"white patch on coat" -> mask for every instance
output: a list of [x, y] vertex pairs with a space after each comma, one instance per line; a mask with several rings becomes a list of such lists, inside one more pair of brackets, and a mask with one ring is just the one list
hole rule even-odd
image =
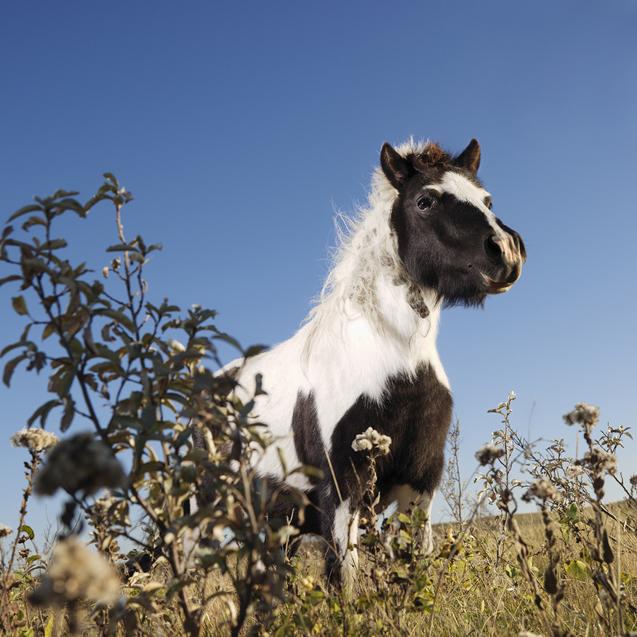
[[469, 203], [482, 212], [485, 216], [487, 221], [494, 231], [494, 234], [500, 238], [511, 237], [499, 225], [496, 217], [490, 209], [485, 204], [485, 198], [491, 195], [483, 188], [468, 180], [465, 176], [453, 171], [446, 171], [440, 184], [444, 192], [453, 195], [458, 201]]
[[405, 513], [409, 508], [413, 508], [412, 502], [415, 502], [415, 507], [425, 510], [427, 517], [424, 528], [418, 530], [418, 539], [427, 554], [431, 553], [434, 548], [433, 539], [433, 535], [431, 527], [431, 516], [434, 498], [436, 491], [431, 494], [425, 493], [421, 494], [406, 485], [402, 485], [392, 490], [392, 495], [397, 502], [397, 511]]
[[[358, 554], [357, 550], [359, 521], [359, 511], [350, 512], [350, 499], [348, 498], [338, 505], [335, 512], [334, 519], [334, 540], [336, 544], [338, 555], [341, 561], [341, 572], [344, 584], [350, 587], [354, 585], [356, 581], [356, 572], [358, 568]], [[352, 546], [351, 550], [348, 546]]]

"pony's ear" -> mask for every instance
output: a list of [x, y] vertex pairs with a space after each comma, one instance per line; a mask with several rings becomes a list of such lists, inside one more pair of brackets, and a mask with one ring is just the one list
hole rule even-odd
[[381, 167], [385, 176], [396, 190], [402, 192], [406, 182], [412, 171], [412, 167], [410, 163], [397, 152], [389, 143], [385, 143], [382, 148], [380, 157]]
[[477, 172], [480, 164], [481, 152], [479, 144], [476, 139], [472, 139], [467, 147], [457, 158], [454, 162], [454, 164], [469, 171], [475, 175]]

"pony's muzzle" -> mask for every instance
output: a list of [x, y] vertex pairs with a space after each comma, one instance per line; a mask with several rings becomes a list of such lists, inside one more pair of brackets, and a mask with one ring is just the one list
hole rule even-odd
[[492, 234], [485, 239], [484, 248], [487, 255], [503, 269], [503, 276], [496, 280], [482, 273], [483, 277], [489, 288], [490, 294], [498, 294], [507, 291], [520, 277], [522, 266], [526, 260], [526, 253], [525, 246], [517, 232], [511, 231], [511, 234], [500, 235]]
[[517, 263], [521, 267], [526, 260], [526, 251], [523, 243], [519, 235], [515, 232], [512, 234], [507, 234], [503, 236], [493, 234], [487, 237], [485, 241], [485, 251], [490, 257], [506, 266], [515, 266]]

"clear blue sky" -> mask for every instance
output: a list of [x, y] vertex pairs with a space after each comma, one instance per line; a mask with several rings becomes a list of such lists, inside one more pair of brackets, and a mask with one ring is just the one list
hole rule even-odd
[[[443, 313], [439, 345], [461, 423], [463, 472], [468, 476], [475, 469], [474, 453], [499, 425], [499, 418], [485, 412], [515, 390], [514, 426], [533, 439], [565, 437], [574, 448], [574, 431], [563, 426], [561, 416], [581, 400], [601, 406], [602, 422], [635, 427], [637, 280], [635, 187], [637, 170], [637, 4], [634, 0], [501, 2], [187, 2], [82, 2], [29, 0], [4, 4], [0, 11], [0, 210], [3, 220], [35, 195], [46, 196], [58, 188], [77, 189], [87, 198], [102, 183], [101, 173], [111, 170], [135, 196], [125, 219], [126, 232], [165, 245], [147, 272], [152, 297], [188, 307], [195, 302], [219, 310], [217, 325], [246, 344], [280, 342], [294, 333], [319, 291], [328, 266], [327, 249], [334, 243], [333, 214], [363, 200], [383, 142], [399, 143], [409, 136], [434, 139], [457, 153], [475, 136], [483, 146], [481, 177], [494, 199], [494, 212], [524, 237], [529, 257], [520, 280], [508, 294], [488, 299], [484, 311], [456, 309]], [[1, 385], [0, 522], [16, 527], [25, 450], [9, 448], [8, 438], [47, 397], [45, 379], [17, 372], [10, 390]], [[113, 241], [114, 223], [106, 207], [59, 228], [72, 244], [68, 251], [100, 270], [110, 259], [99, 250]], [[18, 338], [23, 325], [8, 303], [17, 290], [6, 285], [0, 293], [4, 345]], [[619, 457], [626, 476], [637, 470], [634, 444]], [[31, 524], [41, 524], [43, 503], [32, 509]]]

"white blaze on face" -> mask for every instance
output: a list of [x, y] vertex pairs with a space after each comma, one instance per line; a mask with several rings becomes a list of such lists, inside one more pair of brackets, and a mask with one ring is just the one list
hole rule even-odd
[[439, 185], [442, 191], [452, 195], [459, 201], [471, 204], [483, 213], [487, 221], [493, 230], [506, 261], [511, 262], [519, 261], [522, 257], [512, 236], [500, 227], [495, 216], [484, 202], [491, 196], [486, 190], [470, 181], [460, 174], [452, 171], [447, 171]]

